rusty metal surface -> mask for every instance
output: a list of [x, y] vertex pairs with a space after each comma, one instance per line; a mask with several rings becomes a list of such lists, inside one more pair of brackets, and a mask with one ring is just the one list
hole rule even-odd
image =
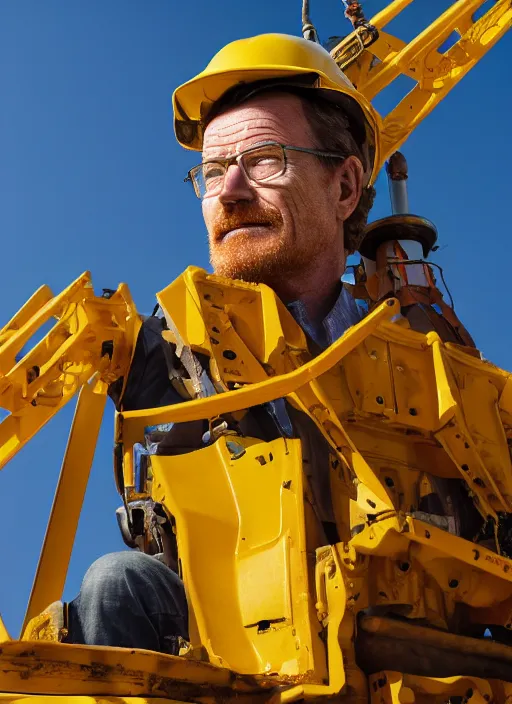
[[357, 664], [368, 674], [384, 670], [392, 670], [400, 662], [401, 671], [414, 675], [442, 678], [465, 675], [469, 675], [486, 679], [492, 678], [512, 683], [512, 647], [485, 639], [477, 639], [414, 625], [403, 621], [377, 617], [362, 617], [359, 622], [359, 627], [356, 642]]
[[[28, 695], [20, 693], [0, 693], [0, 704], [11, 704], [18, 702], [25, 704], [92, 704], [95, 702], [98, 704], [112, 704], [113, 700], [111, 697], [66, 696]], [[116, 704], [149, 704], [155, 700], [153, 698], [135, 697], [115, 697]], [[177, 700], [166, 698], [159, 698], [159, 704], [179, 704]]]
[[15, 641], [0, 646], [0, 692], [4, 693], [62, 695], [165, 697], [182, 701], [222, 700], [241, 699], [245, 702], [260, 702], [270, 698], [275, 682], [270, 678], [258, 678], [238, 675], [230, 670], [205, 663], [149, 651], [70, 645], [58, 643], [31, 643]]

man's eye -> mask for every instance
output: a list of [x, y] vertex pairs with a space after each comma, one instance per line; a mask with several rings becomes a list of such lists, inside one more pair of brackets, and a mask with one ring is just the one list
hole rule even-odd
[[245, 163], [246, 170], [250, 177], [256, 179], [265, 179], [270, 177], [281, 171], [283, 167], [282, 163], [282, 159], [280, 155], [272, 154], [261, 154], [249, 155]]
[[219, 164], [205, 164], [203, 167], [203, 177], [205, 181], [208, 181], [220, 178], [224, 175], [224, 168]]
[[248, 168], [255, 168], [259, 167], [272, 166], [278, 163], [279, 159], [273, 155], [257, 155], [259, 156], [250, 157], [247, 164]]

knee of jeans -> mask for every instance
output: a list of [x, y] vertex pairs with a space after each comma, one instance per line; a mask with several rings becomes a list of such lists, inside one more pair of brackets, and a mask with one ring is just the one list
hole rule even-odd
[[82, 582], [81, 593], [91, 590], [103, 589], [114, 586], [118, 589], [129, 585], [130, 578], [143, 573], [147, 567], [147, 561], [154, 559], [143, 553], [123, 551], [104, 555], [96, 560], [89, 568], [86, 573]]

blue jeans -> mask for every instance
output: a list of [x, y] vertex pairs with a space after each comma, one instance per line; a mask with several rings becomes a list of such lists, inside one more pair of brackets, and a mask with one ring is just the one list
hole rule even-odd
[[188, 640], [188, 613], [183, 583], [173, 571], [157, 559], [143, 553], [126, 551], [108, 554], [95, 561], [86, 573], [78, 597], [69, 603], [69, 635], [66, 642], [81, 644], [137, 648], [175, 654], [179, 651], [178, 636]]

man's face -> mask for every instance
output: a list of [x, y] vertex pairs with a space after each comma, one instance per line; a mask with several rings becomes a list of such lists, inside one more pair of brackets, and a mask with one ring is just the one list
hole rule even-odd
[[[314, 155], [288, 151], [286, 172], [280, 176], [262, 184], [251, 183], [237, 164], [229, 166], [221, 192], [203, 199], [203, 213], [209, 237], [210, 257], [215, 272], [221, 275], [269, 285], [276, 288], [280, 279], [288, 275], [298, 276], [309, 270], [321, 253], [340, 259], [341, 272], [344, 264], [342, 221], [349, 215], [339, 205], [344, 193], [343, 180], [339, 175], [345, 164], [340, 161], [340, 169], [329, 169]], [[262, 142], [273, 141], [287, 145], [316, 148], [299, 98], [289, 94], [266, 94], [252, 99], [216, 117], [205, 130], [202, 161], [235, 155]]]

